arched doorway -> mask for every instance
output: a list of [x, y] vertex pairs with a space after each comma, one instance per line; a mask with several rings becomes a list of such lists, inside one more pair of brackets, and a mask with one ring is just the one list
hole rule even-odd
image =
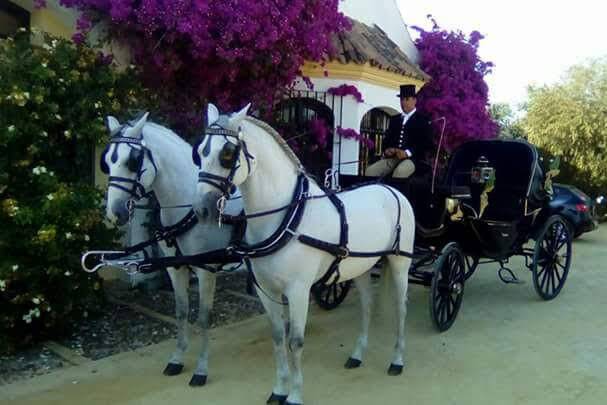
[[391, 115], [385, 110], [381, 108], [373, 108], [366, 113], [361, 121], [360, 134], [365, 138], [373, 141], [374, 146], [372, 149], [367, 146], [367, 143], [361, 142], [359, 157], [359, 168], [361, 175], [366, 170], [367, 166], [373, 163], [381, 158], [383, 138], [388, 126]]
[[282, 101], [274, 109], [274, 125], [285, 138], [298, 156], [309, 173], [313, 175], [319, 180], [323, 180], [325, 171], [331, 167], [331, 156], [335, 121], [333, 111], [324, 101], [325, 93], [313, 92], [311, 97], [306, 94], [298, 94]]

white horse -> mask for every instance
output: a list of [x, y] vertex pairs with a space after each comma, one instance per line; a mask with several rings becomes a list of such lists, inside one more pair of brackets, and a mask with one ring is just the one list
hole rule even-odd
[[[110, 143], [101, 157], [101, 169], [110, 176], [107, 197], [107, 218], [118, 225], [124, 225], [130, 218], [128, 205], [144, 194], [153, 191], [161, 207], [160, 218], [164, 228], [180, 223], [189, 214], [192, 218], [191, 205], [195, 192], [194, 187], [197, 180], [197, 169], [191, 160], [192, 148], [172, 131], [159, 125], [148, 122], [146, 114], [134, 122], [122, 125], [112, 116], [107, 117], [106, 124], [111, 135]], [[166, 256], [175, 256], [178, 248], [183, 255], [190, 255], [225, 247], [231, 239], [231, 226], [219, 228], [215, 222], [197, 220], [194, 216], [194, 224], [176, 238], [177, 246], [170, 247], [161, 241], [161, 247]], [[178, 327], [177, 346], [164, 371], [164, 375], [177, 375], [182, 371], [184, 354], [188, 345], [188, 315], [189, 311], [188, 292], [190, 268], [185, 266], [178, 268], [168, 268], [175, 296]], [[215, 289], [215, 274], [196, 267], [191, 267], [198, 277], [200, 300], [198, 324], [202, 332], [202, 348], [195, 371], [190, 382], [190, 386], [203, 386], [206, 382], [208, 371], [209, 337], [209, 314], [212, 308]], [[237, 199], [233, 204], [236, 212], [241, 212], [241, 202]]]
[[[243, 253], [252, 252], [251, 245], [258, 251], [250, 254], [259, 297], [270, 317], [276, 366], [276, 380], [268, 403], [281, 404], [303, 404], [302, 352], [311, 286], [322, 278], [337, 257], [303, 242], [302, 235], [334, 244], [339, 244], [342, 225], [338, 211], [329, 198], [313, 198], [326, 194], [312, 179], [308, 180], [309, 190], [297, 199], [293, 194], [300, 193], [305, 173], [298, 159], [275, 131], [265, 123], [246, 116], [249, 107], [229, 116], [220, 115], [216, 108], [210, 104], [208, 114], [209, 127], [200, 145], [193, 151], [199, 155], [200, 169], [196, 207], [221, 207], [225, 192], [232, 186], [238, 186], [242, 194], [245, 211], [249, 216], [245, 239], [248, 245], [242, 248]], [[345, 366], [351, 368], [360, 366], [367, 344], [371, 309], [370, 269], [382, 255], [396, 289], [397, 339], [389, 370], [390, 375], [401, 374], [404, 364], [406, 301], [410, 256], [394, 252], [413, 252], [415, 222], [412, 208], [404, 196], [394, 189], [381, 185], [371, 185], [337, 194], [344, 207], [348, 225], [350, 255], [341, 249], [342, 260], [339, 266], [340, 281], [354, 279], [361, 298], [362, 308], [362, 330], [352, 353]], [[298, 225], [285, 216], [297, 217], [294, 207], [300, 207], [305, 200], [305, 207]], [[288, 333], [283, 318], [282, 296], [288, 303]], [[354, 252], [383, 252], [375, 257], [355, 257]], [[208, 210], [195, 209], [202, 219], [209, 219]], [[253, 215], [275, 209], [285, 207], [282, 211], [260, 216]], [[289, 370], [286, 343], [293, 370]], [[285, 230], [285, 221], [296, 225]], [[272, 254], [257, 254], [267, 248]]]

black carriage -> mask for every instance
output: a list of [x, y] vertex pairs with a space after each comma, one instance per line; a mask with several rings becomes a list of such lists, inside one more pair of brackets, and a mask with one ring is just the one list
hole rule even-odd
[[[481, 263], [499, 263], [498, 275], [505, 283], [515, 283], [519, 280], [506, 265], [512, 256], [524, 256], [527, 269], [531, 271], [535, 289], [542, 299], [551, 300], [559, 294], [566, 280], [571, 263], [572, 251], [572, 236], [564, 218], [551, 211], [549, 203], [551, 197], [545, 186], [546, 178], [540, 165], [535, 147], [523, 141], [502, 140], [469, 141], [454, 152], [440, 181], [428, 170], [407, 180], [387, 178], [382, 181], [400, 190], [411, 201], [416, 217], [416, 239], [413, 263], [410, 270], [410, 282], [430, 287], [430, 312], [432, 320], [439, 331], [445, 331], [452, 325], [462, 304], [465, 283]], [[348, 285], [332, 286], [333, 291], [323, 290], [316, 292], [318, 301], [327, 301], [334, 307], [346, 296]], [[342, 188], [374, 180], [363, 176], [339, 175], [339, 183]]]

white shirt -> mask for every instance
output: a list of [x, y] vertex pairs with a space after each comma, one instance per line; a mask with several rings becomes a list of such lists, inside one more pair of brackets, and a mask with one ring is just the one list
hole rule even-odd
[[[403, 148], [404, 140], [404, 126], [406, 123], [412, 116], [416, 111], [415, 107], [413, 110], [408, 113], [402, 113], [403, 119], [403, 121], [399, 138], [398, 146], [399, 150]], [[408, 149], [405, 149], [405, 153], [409, 159], [412, 155], [412, 152]]]
[[403, 124], [403, 127], [406, 123], [416, 111], [416, 108], [414, 108], [411, 112], [407, 113], [402, 112], [403, 120], [402, 126]]

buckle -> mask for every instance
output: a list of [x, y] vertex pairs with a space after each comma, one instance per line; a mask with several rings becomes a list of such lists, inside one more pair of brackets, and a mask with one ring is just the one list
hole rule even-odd
[[339, 246], [337, 249], [336, 257], [342, 260], [348, 257], [349, 255], [349, 250], [347, 247]]

